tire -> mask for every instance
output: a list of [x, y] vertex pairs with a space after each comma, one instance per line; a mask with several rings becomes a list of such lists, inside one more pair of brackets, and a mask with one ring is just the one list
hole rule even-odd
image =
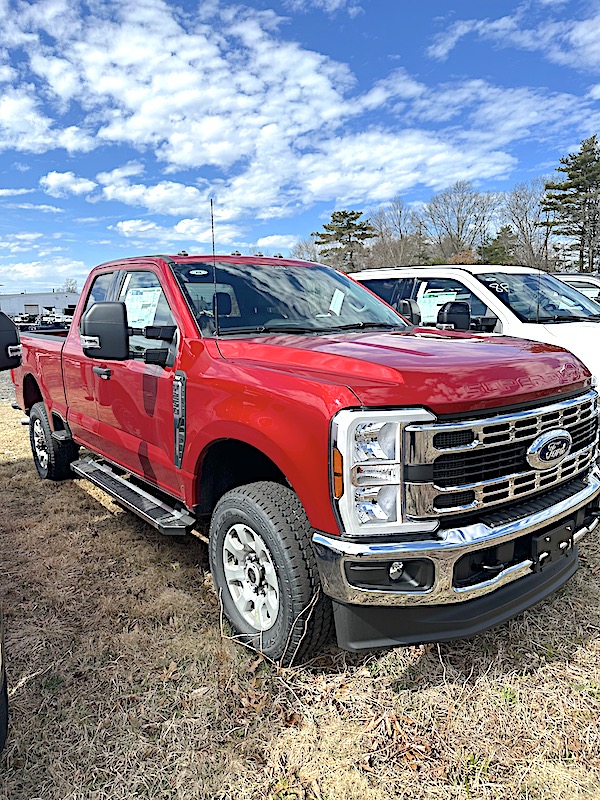
[[331, 601], [322, 592], [310, 538], [312, 530], [300, 501], [294, 492], [285, 486], [269, 482], [257, 482], [228, 491], [217, 504], [212, 516], [209, 535], [209, 557], [214, 582], [224, 614], [236, 632], [237, 638], [279, 664], [286, 666], [308, 659], [330, 639], [333, 627]]
[[31, 448], [34, 462], [40, 478], [58, 481], [73, 477], [69, 466], [78, 456], [78, 447], [72, 440], [60, 441], [53, 438], [45, 407], [43, 402], [38, 402], [32, 406], [29, 417], [30, 421], [29, 428]]

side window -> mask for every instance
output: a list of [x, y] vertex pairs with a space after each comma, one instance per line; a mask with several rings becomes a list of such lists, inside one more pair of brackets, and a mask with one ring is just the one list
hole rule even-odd
[[413, 281], [413, 278], [394, 278], [382, 279], [373, 279], [363, 280], [360, 282], [384, 300], [395, 308], [399, 300], [410, 298]]
[[[144, 328], [148, 326], [167, 326], [176, 324], [157, 276], [153, 273], [148, 271], [127, 272], [119, 294], [118, 300], [125, 303], [127, 310], [128, 323], [131, 328]], [[142, 335], [132, 335], [130, 339], [130, 349], [134, 352], [142, 353], [146, 350], [165, 346], [160, 341], [147, 339]]]
[[397, 279], [370, 279], [368, 280], [362, 280], [361, 283], [388, 303], [388, 304], [392, 304], [392, 297]]
[[91, 305], [98, 302], [102, 302], [106, 300], [113, 280], [114, 274], [112, 271], [107, 273], [102, 273], [95, 278], [90, 289], [84, 309], [84, 313]]
[[600, 287], [589, 282], [577, 279], [579, 280], [569, 280], [568, 284], [587, 297], [593, 300], [596, 300], [600, 294]]
[[423, 324], [436, 325], [439, 310], [447, 301], [464, 301], [469, 303], [471, 317], [494, 317], [493, 312], [474, 293], [461, 283], [453, 279], [437, 278], [424, 278], [417, 281], [416, 293], [415, 298], [421, 311]]

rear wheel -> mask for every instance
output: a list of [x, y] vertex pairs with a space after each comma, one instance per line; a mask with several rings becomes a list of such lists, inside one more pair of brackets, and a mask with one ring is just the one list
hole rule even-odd
[[224, 613], [241, 640], [283, 665], [307, 659], [326, 643], [332, 632], [332, 612], [330, 600], [323, 595], [310, 540], [311, 528], [303, 508], [294, 492], [288, 488], [271, 482], [257, 482], [230, 491], [223, 496], [216, 507], [211, 520], [209, 552], [212, 574]]
[[42, 479], [61, 480], [72, 477], [70, 465], [77, 458], [78, 452], [78, 447], [72, 440], [60, 441], [53, 437], [45, 407], [43, 402], [38, 402], [32, 406], [29, 416], [30, 420], [29, 427], [31, 448], [34, 462], [39, 475]]

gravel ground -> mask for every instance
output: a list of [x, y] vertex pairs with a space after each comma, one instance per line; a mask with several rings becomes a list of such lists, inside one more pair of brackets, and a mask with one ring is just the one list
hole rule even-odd
[[0, 372], [0, 402], [11, 402], [15, 400], [15, 391], [10, 376], [10, 372]]

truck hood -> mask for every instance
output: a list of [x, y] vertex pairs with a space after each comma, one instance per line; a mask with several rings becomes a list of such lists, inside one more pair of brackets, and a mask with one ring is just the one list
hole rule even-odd
[[595, 377], [600, 381], [600, 322], [564, 322], [549, 324], [527, 324], [523, 326], [524, 335], [536, 340], [563, 347], [576, 355], [588, 368]]
[[426, 406], [438, 414], [451, 414], [520, 403], [588, 387], [591, 380], [588, 370], [571, 354], [557, 347], [522, 339], [436, 331], [432, 329], [416, 329], [411, 332], [371, 332], [336, 335], [302, 336], [291, 334], [218, 340], [217, 345], [222, 357], [248, 369], [260, 368], [298, 374], [313, 380], [343, 385], [351, 389], [362, 405], [369, 407], [394, 406]]

